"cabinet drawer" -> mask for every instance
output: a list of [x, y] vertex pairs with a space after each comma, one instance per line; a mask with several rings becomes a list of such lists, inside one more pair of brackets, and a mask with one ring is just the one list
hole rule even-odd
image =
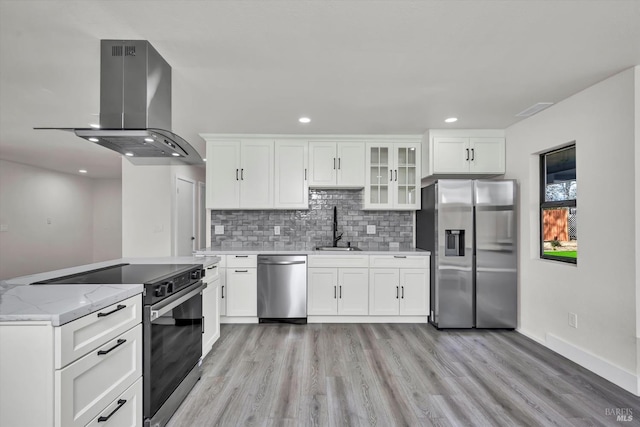
[[308, 255], [308, 267], [318, 267], [341, 268], [341, 267], [364, 268], [369, 267], [369, 256], [365, 255]]
[[257, 268], [257, 255], [227, 255], [227, 268], [234, 268], [238, 267], [243, 268]]
[[407, 255], [372, 255], [370, 258], [370, 264], [371, 268], [429, 268], [429, 256], [425, 256], [421, 255], [417, 256]]
[[55, 369], [59, 369], [99, 347], [141, 322], [142, 314], [142, 295], [137, 295], [63, 325], [55, 328]]
[[87, 427], [135, 427], [142, 426], [143, 411], [142, 410], [142, 378], [139, 378], [136, 382], [110, 404], [97, 416], [87, 424]]
[[106, 407], [133, 384], [136, 380], [142, 376], [142, 325], [138, 325], [61, 370], [55, 370], [55, 399], [56, 427], [69, 427], [84, 426], [103, 411]]
[[211, 283], [219, 278], [220, 272], [220, 268], [218, 264], [214, 264], [204, 268], [205, 274], [203, 281], [207, 283]]

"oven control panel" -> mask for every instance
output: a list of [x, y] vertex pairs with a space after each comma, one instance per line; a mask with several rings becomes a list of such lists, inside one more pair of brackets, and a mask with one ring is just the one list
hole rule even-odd
[[194, 267], [192, 270], [172, 276], [152, 285], [147, 285], [146, 294], [146, 303], [151, 304], [155, 303], [163, 299], [200, 280], [203, 275], [202, 269], [198, 267]]

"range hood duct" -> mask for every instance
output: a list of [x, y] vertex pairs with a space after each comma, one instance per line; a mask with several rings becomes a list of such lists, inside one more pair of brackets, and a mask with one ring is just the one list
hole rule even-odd
[[67, 128], [63, 130], [73, 131], [79, 137], [125, 155], [128, 160], [137, 165], [164, 165], [179, 164], [200, 165], [205, 164], [197, 151], [186, 141], [171, 131], [171, 67], [147, 40], [101, 40], [100, 99], [100, 128]]

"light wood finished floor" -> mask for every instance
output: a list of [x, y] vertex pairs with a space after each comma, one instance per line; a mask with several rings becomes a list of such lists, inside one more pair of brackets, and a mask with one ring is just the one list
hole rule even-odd
[[[256, 324], [250, 325], [223, 325], [220, 339], [204, 361], [202, 377], [170, 422], [168, 427], [233, 426], [476, 426], [617, 426], [640, 425], [640, 399], [595, 375], [516, 332], [506, 331], [438, 331], [427, 324], [312, 324], [308, 325]], [[618, 408], [632, 411], [633, 422], [618, 422], [610, 412]]]

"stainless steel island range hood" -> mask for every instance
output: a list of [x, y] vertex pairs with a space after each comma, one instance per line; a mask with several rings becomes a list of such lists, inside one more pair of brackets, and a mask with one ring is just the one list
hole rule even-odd
[[92, 142], [125, 155], [132, 163], [139, 165], [162, 165], [179, 164], [200, 165], [204, 163], [197, 151], [186, 141], [171, 131], [171, 67], [147, 40], [101, 40], [100, 103], [100, 128], [55, 128], [74, 132], [78, 136]]

